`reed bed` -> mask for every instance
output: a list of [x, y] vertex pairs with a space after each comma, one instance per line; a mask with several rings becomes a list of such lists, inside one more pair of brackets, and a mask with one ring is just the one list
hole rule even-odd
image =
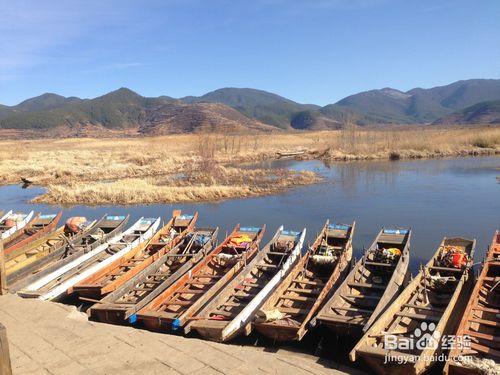
[[304, 151], [300, 158], [307, 159], [339, 160], [425, 158], [451, 156], [500, 154], [500, 127], [466, 128], [411, 127], [405, 128], [399, 127], [385, 130], [352, 128], [339, 131], [261, 134], [253, 135], [192, 134], [142, 138], [92, 139], [87, 138], [46, 140], [0, 141], [0, 185], [18, 183], [22, 177], [47, 188], [47, 193], [34, 199], [38, 202], [68, 204], [118, 204], [161, 203], [187, 201], [207, 201], [276, 193], [294, 186], [315, 183], [321, 180], [315, 173], [304, 171], [295, 172], [284, 169], [248, 168], [254, 162], [277, 159], [279, 151]]

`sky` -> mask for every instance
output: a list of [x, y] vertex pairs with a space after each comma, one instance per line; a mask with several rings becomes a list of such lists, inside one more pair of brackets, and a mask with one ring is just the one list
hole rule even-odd
[[176, 97], [199, 95], [223, 87], [249, 87], [270, 91], [299, 102], [325, 105], [357, 92], [378, 88], [393, 87], [404, 91], [416, 87], [431, 87], [471, 78], [500, 78], [500, 0], [184, 0], [29, 0], [0, 0], [0, 104], [15, 105], [25, 99], [47, 92], [90, 99], [121, 87], [127, 87], [145, 96], [166, 95]]

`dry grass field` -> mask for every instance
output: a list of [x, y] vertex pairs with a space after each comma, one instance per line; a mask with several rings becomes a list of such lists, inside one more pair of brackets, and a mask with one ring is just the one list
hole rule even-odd
[[312, 172], [295, 172], [283, 169], [248, 168], [248, 163], [276, 159], [278, 151], [305, 151], [301, 158], [330, 161], [370, 159], [430, 158], [435, 157], [500, 154], [500, 127], [442, 129], [435, 127], [428, 128], [416, 127], [409, 129], [398, 128], [381, 130], [370, 129], [296, 133], [280, 133], [248, 135], [192, 134], [142, 138], [33, 140], [0, 141], [0, 185], [19, 183], [21, 176], [47, 188], [47, 194], [36, 198], [37, 202], [68, 204], [101, 204], [106, 203], [125, 204], [216, 200], [276, 193], [297, 185], [315, 183], [321, 179]]

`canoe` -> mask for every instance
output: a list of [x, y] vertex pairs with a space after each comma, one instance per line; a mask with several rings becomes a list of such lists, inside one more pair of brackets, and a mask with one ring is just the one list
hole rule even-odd
[[410, 276], [408, 268], [409, 262], [411, 230], [402, 228], [382, 228], [369, 248], [355, 265], [343, 282], [318, 313], [314, 320], [314, 324], [326, 326], [337, 334], [357, 338], [362, 336], [364, 331], [377, 319], [387, 305], [393, 302], [407, 283]]
[[57, 243], [49, 249], [47, 256], [43, 250], [44, 256], [39, 257], [27, 266], [12, 273], [9, 277], [11, 281], [8, 285], [10, 291], [17, 291], [48, 275], [101, 245], [122, 232], [130, 216], [104, 215], [99, 221], [90, 223], [87, 230], [71, 237], [69, 241], [65, 243]]
[[8, 285], [15, 283], [19, 278], [14, 274], [26, 267], [27, 267], [37, 260], [47, 255], [52, 251], [69, 243], [74, 241], [79, 236], [83, 236], [86, 229], [84, 229], [76, 233], [66, 233], [64, 225], [56, 230], [30, 243], [14, 252], [10, 253], [5, 262], [5, 267]]
[[37, 298], [43, 300], [55, 300], [73, 293], [72, 287], [82, 280], [110, 264], [153, 236], [157, 229], [160, 223], [161, 218], [141, 218], [125, 231], [89, 252], [40, 279], [18, 292], [18, 295], [28, 298]]
[[470, 341], [470, 347], [456, 347], [450, 351], [444, 372], [448, 374], [472, 374], [477, 375], [495, 371], [500, 372], [500, 325], [499, 321], [500, 307], [500, 232], [496, 231], [484, 262], [483, 267], [470, 298], [455, 337], [468, 337]]
[[185, 334], [194, 330], [207, 339], [220, 342], [227, 341], [244, 332], [248, 335], [251, 331], [251, 323], [257, 311], [268, 296], [288, 273], [300, 256], [306, 232], [304, 228], [302, 232], [284, 231], [282, 225], [271, 240], [234, 280], [229, 283], [209, 304], [192, 317], [184, 330]]
[[260, 309], [253, 326], [259, 333], [276, 341], [300, 341], [308, 331], [311, 320], [331, 292], [343, 279], [349, 270], [352, 254], [352, 239], [355, 227], [355, 222], [351, 225], [339, 224], [330, 224], [328, 220], [308, 251], [269, 297]]
[[170, 250], [190, 231], [192, 230], [198, 217], [198, 213], [191, 215], [181, 215], [181, 210], [175, 210], [170, 221], [156, 233], [149, 241], [142, 244], [107, 266], [77, 284], [73, 287], [73, 291], [83, 298], [100, 299], [105, 295], [115, 290], [152, 263], [156, 259]]
[[453, 333], [464, 311], [466, 299], [473, 281], [471, 270], [475, 245], [475, 240], [458, 237], [454, 238], [444, 238], [433, 257], [391, 305], [386, 304], [384, 312], [368, 330], [350, 353], [350, 358], [353, 362], [360, 357], [375, 371], [380, 374], [421, 374], [428, 371], [438, 360], [444, 349], [441, 335], [449, 335]]
[[172, 249], [113, 292], [104, 297], [100, 302], [93, 305], [90, 310], [90, 318], [97, 321], [118, 324], [135, 323], [136, 319], [135, 314], [155, 298], [188, 271], [214, 249], [217, 241], [218, 228], [196, 228], [189, 233]]
[[[10, 240], [20, 234], [22, 229], [31, 221], [34, 215], [34, 211], [29, 212], [28, 214], [20, 213], [14, 213], [10, 211], [2, 217], [0, 223], [0, 240], [4, 241], [4, 245], [7, 240]], [[7, 227], [5, 224], [8, 219], [15, 220], [15, 225], [11, 227]]]
[[4, 249], [5, 259], [8, 260], [15, 256], [22, 253], [22, 249], [34, 241], [41, 238], [55, 230], [62, 216], [62, 210], [58, 214], [38, 215], [23, 228], [17, 236], [8, 239], [4, 241]]
[[189, 272], [183, 276], [137, 313], [137, 320], [147, 328], [151, 330], [177, 330], [185, 325], [193, 315], [214, 297], [257, 253], [265, 228], [245, 228], [237, 225], [231, 233], [214, 251], [209, 254]]

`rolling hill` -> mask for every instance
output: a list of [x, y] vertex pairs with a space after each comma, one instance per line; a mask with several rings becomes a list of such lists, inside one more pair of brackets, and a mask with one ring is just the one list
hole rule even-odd
[[383, 123], [429, 123], [463, 108], [483, 101], [500, 100], [500, 80], [488, 79], [474, 79], [472, 80], [458, 81], [448, 85], [427, 89], [417, 88], [404, 92], [390, 88], [386, 88], [378, 90], [371, 90], [346, 97], [333, 105], [337, 109], [347, 109], [365, 116], [370, 122]]
[[314, 110], [321, 107], [314, 105], [300, 104], [275, 94], [260, 90], [245, 88], [223, 88], [208, 93], [199, 97], [195, 97], [191, 96], [179, 99], [187, 103], [218, 103], [227, 105], [237, 110], [250, 118], [252, 118], [264, 123], [284, 129], [289, 129], [294, 114], [307, 110]]
[[455, 112], [436, 121], [435, 124], [500, 124], [500, 100], [496, 101], [487, 101], [478, 103]]
[[144, 97], [125, 87], [93, 99], [83, 99], [48, 93], [24, 101], [14, 106], [0, 105], [0, 129], [39, 132], [50, 130], [49, 134], [86, 134], [88, 129], [134, 132], [141, 134], [161, 134], [198, 131], [204, 129], [225, 131], [248, 129], [265, 131], [276, 130], [311, 130], [338, 129], [352, 123], [361, 126], [379, 124], [412, 124], [495, 123], [499, 121], [497, 114], [500, 97], [500, 80], [474, 79], [428, 89], [416, 88], [405, 92], [390, 88], [366, 91], [349, 96], [335, 103], [322, 107], [310, 104], [301, 104], [275, 94], [260, 90], [244, 88], [223, 88], [198, 97], [190, 96], [179, 99], [163, 96], [154, 98]]

